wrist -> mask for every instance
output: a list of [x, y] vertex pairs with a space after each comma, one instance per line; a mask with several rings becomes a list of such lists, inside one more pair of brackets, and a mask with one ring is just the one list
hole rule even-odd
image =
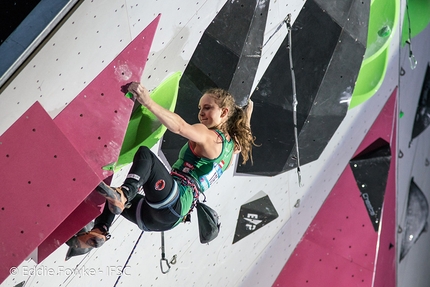
[[148, 97], [146, 100], [146, 101], [141, 102], [142, 105], [151, 111], [152, 111], [153, 107], [155, 103], [152, 99]]

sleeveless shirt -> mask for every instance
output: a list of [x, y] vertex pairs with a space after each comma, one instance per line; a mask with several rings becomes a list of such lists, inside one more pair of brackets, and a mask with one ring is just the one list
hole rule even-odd
[[[234, 141], [231, 139], [228, 141], [223, 133], [219, 130], [214, 130], [222, 140], [222, 150], [219, 156], [214, 159], [210, 159], [196, 156], [190, 146], [189, 142], [183, 146], [179, 153], [178, 160], [173, 164], [172, 169], [176, 169], [193, 177], [198, 184], [199, 192], [204, 192], [215, 182], [220, 178], [223, 172], [227, 169], [230, 164], [234, 150]], [[182, 216], [187, 214], [193, 202], [193, 192], [191, 187], [181, 185], [178, 181], [178, 186], [180, 189], [180, 198], [182, 206]]]

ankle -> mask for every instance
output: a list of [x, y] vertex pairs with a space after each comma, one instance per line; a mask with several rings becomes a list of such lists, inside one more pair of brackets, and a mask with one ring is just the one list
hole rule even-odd
[[119, 188], [122, 192], [124, 196], [127, 200], [128, 202], [130, 191], [129, 187], [123, 185], [120, 187]]

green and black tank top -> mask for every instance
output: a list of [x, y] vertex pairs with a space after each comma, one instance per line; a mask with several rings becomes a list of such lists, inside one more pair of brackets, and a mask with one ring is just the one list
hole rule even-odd
[[[178, 160], [173, 164], [172, 169], [188, 174], [194, 178], [199, 185], [198, 187], [201, 193], [205, 191], [215, 182], [220, 178], [222, 174], [229, 166], [234, 152], [234, 141], [231, 139], [228, 141], [223, 133], [219, 130], [214, 130], [222, 140], [222, 150], [220, 155], [214, 159], [210, 159], [196, 156], [190, 146], [189, 142], [183, 146], [179, 153]], [[193, 194], [191, 188], [184, 186], [180, 186], [181, 192], [181, 201], [183, 209], [182, 212], [186, 214], [191, 206], [193, 199]]]

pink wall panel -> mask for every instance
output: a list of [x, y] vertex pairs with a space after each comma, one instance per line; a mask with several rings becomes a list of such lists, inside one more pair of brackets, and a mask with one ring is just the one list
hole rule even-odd
[[[374, 287], [389, 287], [396, 286], [396, 231], [396, 171], [397, 161], [396, 142], [397, 120], [397, 87], [393, 92], [389, 100], [381, 113], [386, 120], [383, 122], [388, 122], [391, 118], [392, 125], [391, 129], [392, 131], [391, 136], [392, 140], [390, 141], [392, 158], [391, 156], [390, 171], [388, 176], [387, 185], [384, 200], [383, 210], [382, 214], [379, 244], [376, 265], [374, 283]], [[380, 116], [374, 126], [382, 128], [386, 124], [381, 122], [383, 121]], [[387, 126], [386, 129], [391, 128]]]
[[125, 97], [120, 87], [133, 81], [139, 81], [146, 63], [147, 59], [160, 16], [160, 15], [148, 26], [77, 96], [55, 119], [55, 122], [102, 180], [109, 176], [113, 172], [103, 170], [102, 167], [116, 161], [119, 155], [133, 105], [133, 101]]
[[312, 224], [305, 234], [306, 239], [312, 241], [328, 250], [356, 263], [372, 272], [375, 255], [377, 235], [371, 223], [352, 172], [349, 165], [342, 174], [335, 186], [321, 208]]
[[18, 119], [0, 138], [0, 173], [3, 177], [0, 207], [0, 283], [9, 275], [9, 269], [13, 266], [17, 266], [51, 234], [77, 207], [93, 190], [99, 182], [99, 178], [86, 163], [39, 103], [37, 102]]
[[298, 245], [279, 275], [273, 286], [371, 286], [377, 238], [364, 205], [351, 170], [348, 165], [306, 232], [303, 239]]
[[283, 270], [273, 285], [276, 287], [280, 286], [285, 287], [316, 286], [344, 287], [355, 286], [370, 286], [372, 279], [372, 270], [364, 268], [352, 260], [331, 252], [324, 247], [307, 239], [303, 239], [296, 248]]
[[381, 286], [395, 286], [395, 200], [396, 140], [396, 98], [397, 90], [395, 90], [380, 113], [355, 154], [358, 154], [380, 137], [390, 143], [391, 152], [392, 156], [385, 194], [379, 235], [375, 232], [362, 200], [360, 192], [350, 166], [348, 165], [320, 209], [300, 242], [280, 273], [273, 286]]
[[101, 213], [106, 199], [97, 192], [94, 189], [81, 203], [38, 247], [38, 262], [41, 262], [60, 246], [82, 229], [82, 227], [86, 225]]

